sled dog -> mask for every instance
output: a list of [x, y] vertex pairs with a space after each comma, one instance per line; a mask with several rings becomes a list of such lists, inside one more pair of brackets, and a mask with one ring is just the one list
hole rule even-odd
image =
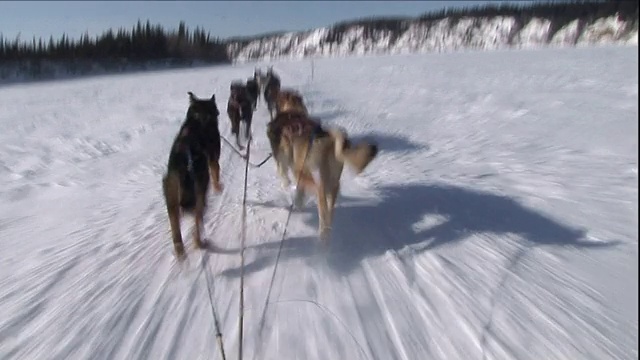
[[264, 92], [264, 99], [267, 105], [271, 120], [275, 117], [275, 105], [277, 94], [279, 93], [281, 86], [280, 78], [274, 73], [272, 68], [270, 66], [267, 73], [267, 81], [265, 85]]
[[184, 256], [184, 248], [180, 226], [180, 218], [183, 212], [195, 215], [195, 230], [193, 240], [197, 248], [202, 248], [206, 245], [202, 240], [201, 234], [204, 212], [206, 208], [206, 197], [210, 180], [216, 192], [221, 193], [223, 186], [220, 182], [220, 167], [219, 160], [221, 148], [218, 120], [219, 113], [214, 95], [209, 99], [198, 99], [192, 92], [188, 92], [190, 102], [185, 119], [174, 139], [169, 155], [167, 171], [162, 180], [163, 193], [168, 213], [174, 247], [178, 257]]
[[317, 210], [319, 218], [319, 235], [324, 244], [328, 243], [336, 200], [339, 192], [341, 175], [345, 164], [352, 168], [356, 174], [360, 174], [378, 154], [378, 145], [369, 142], [351, 143], [345, 130], [337, 127], [325, 128], [321, 125], [319, 119], [309, 117], [303, 114], [287, 113], [280, 113], [267, 126], [267, 133], [274, 158], [277, 163], [278, 173], [281, 178], [283, 186], [287, 187], [291, 184], [287, 173], [291, 169], [297, 182], [296, 194], [294, 203], [297, 207], [301, 206], [306, 192], [315, 193], [317, 201]]
[[248, 140], [250, 136], [250, 131], [252, 120], [253, 112], [251, 96], [249, 94], [245, 85], [240, 81], [233, 81], [230, 86], [230, 94], [227, 106], [227, 114], [231, 123], [231, 133], [235, 136], [236, 144], [239, 148], [243, 148], [239, 141], [240, 122], [245, 122], [245, 139]]

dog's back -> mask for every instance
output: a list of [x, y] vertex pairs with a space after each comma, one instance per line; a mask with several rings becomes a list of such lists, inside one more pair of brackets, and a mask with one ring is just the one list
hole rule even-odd
[[256, 101], [258, 97], [259, 88], [257, 80], [256, 80], [252, 78], [248, 78], [246, 82], [246, 86], [247, 92], [250, 96], [252, 101]]
[[220, 136], [218, 126], [218, 118], [219, 112], [215, 103], [215, 99], [203, 100], [193, 97], [187, 111], [186, 118], [174, 140], [169, 157], [168, 168], [168, 173], [174, 173], [180, 180], [181, 195], [180, 204], [186, 210], [192, 210], [195, 205], [196, 193], [196, 186], [203, 191], [207, 191], [209, 175], [208, 158], [213, 157], [217, 162], [220, 152]]
[[196, 184], [206, 189], [208, 186], [208, 180], [209, 174], [207, 166], [207, 161], [204, 150], [200, 142], [194, 134], [200, 131], [198, 126], [191, 126], [190, 121], [187, 119], [174, 141], [169, 157], [168, 168], [170, 173], [177, 177], [180, 189], [179, 204], [182, 209], [189, 212], [195, 208], [196, 202]]
[[311, 118], [305, 114], [293, 112], [281, 112], [276, 115], [274, 119], [267, 124], [267, 133], [272, 149], [274, 156], [277, 156], [282, 149], [290, 144], [294, 137], [303, 137], [310, 138], [317, 135], [324, 135], [324, 132], [318, 119]]

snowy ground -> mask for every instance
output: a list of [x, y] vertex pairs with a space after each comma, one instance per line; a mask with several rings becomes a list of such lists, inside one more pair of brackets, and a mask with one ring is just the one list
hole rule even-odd
[[[317, 222], [314, 203], [292, 215], [264, 322], [262, 314], [287, 213], [288, 195], [280, 187], [273, 162], [249, 172], [244, 359], [630, 359], [638, 357], [638, 60], [637, 47], [493, 52], [315, 60], [315, 79], [310, 80], [310, 61], [275, 63], [284, 85], [302, 91], [311, 111], [327, 123], [343, 125], [353, 136], [377, 139], [383, 151], [360, 178], [346, 171], [329, 254], [322, 254], [315, 237]], [[225, 111], [230, 81], [251, 76], [253, 64], [5, 87], [0, 90], [0, 274], [0, 359], [220, 359], [201, 261], [206, 260], [227, 357], [235, 360], [238, 348], [239, 246], [243, 162], [223, 143], [222, 163], [224, 194], [210, 194], [205, 236], [222, 251], [210, 253], [195, 251], [185, 230], [188, 260], [180, 266], [174, 259], [160, 184], [172, 140], [185, 114], [188, 90], [202, 97], [217, 94], [223, 135], [228, 136], [230, 127]], [[255, 116], [252, 158], [256, 163], [269, 153], [265, 130], [267, 111], [261, 102]]]

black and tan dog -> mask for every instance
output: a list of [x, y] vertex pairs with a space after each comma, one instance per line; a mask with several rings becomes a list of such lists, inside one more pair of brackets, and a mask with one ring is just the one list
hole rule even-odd
[[[297, 183], [295, 202], [296, 207], [301, 207], [306, 192], [316, 193], [317, 208], [319, 219], [319, 234], [322, 241], [327, 243], [332, 223], [335, 205], [340, 187], [340, 181], [345, 163], [352, 168], [356, 174], [360, 174], [378, 154], [378, 145], [367, 142], [362, 142], [358, 144], [351, 144], [345, 131], [340, 128], [323, 128], [318, 119], [312, 118], [300, 113], [280, 113], [267, 126], [267, 135], [270, 141], [273, 156], [277, 163], [279, 174], [286, 188], [290, 183], [288, 172], [291, 168]], [[318, 174], [314, 180], [313, 174]]]
[[227, 106], [227, 113], [231, 123], [231, 132], [235, 137], [237, 146], [242, 149], [243, 147], [239, 141], [240, 122], [245, 122], [245, 139], [249, 141], [253, 113], [252, 102], [246, 87], [241, 81], [233, 81], [230, 86], [230, 94]]
[[249, 95], [251, 102], [253, 111], [255, 111], [257, 107], [257, 103], [259, 98], [259, 88], [258, 81], [255, 77], [255, 74], [253, 78], [251, 78], [247, 79], [245, 87], [246, 87], [247, 94]]
[[188, 108], [186, 118], [173, 142], [169, 157], [167, 173], [162, 177], [163, 192], [167, 208], [175, 251], [179, 257], [184, 257], [184, 248], [180, 226], [180, 219], [182, 211], [195, 216], [195, 230], [193, 240], [197, 248], [203, 248], [206, 244], [202, 241], [201, 234], [204, 213], [206, 206], [206, 199], [210, 178], [214, 188], [218, 193], [222, 191], [219, 160], [221, 148], [220, 135], [218, 127], [218, 119], [219, 113], [214, 95], [209, 99], [198, 99], [193, 93], [189, 92], [190, 104]]
[[264, 92], [264, 98], [267, 105], [271, 120], [275, 119], [275, 104], [277, 96], [280, 91], [281, 84], [280, 79], [273, 71], [272, 67], [269, 67], [267, 74], [267, 81], [265, 85]]

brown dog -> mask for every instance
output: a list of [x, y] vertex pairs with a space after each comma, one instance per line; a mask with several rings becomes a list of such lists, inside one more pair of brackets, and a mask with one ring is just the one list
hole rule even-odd
[[253, 113], [253, 104], [249, 93], [245, 85], [238, 81], [231, 82], [230, 90], [230, 94], [227, 106], [227, 113], [231, 123], [231, 132], [235, 137], [237, 146], [242, 149], [243, 147], [240, 143], [239, 139], [240, 123], [245, 122], [245, 139], [249, 140]]
[[[288, 169], [292, 167], [298, 185], [296, 189], [295, 205], [300, 208], [306, 192], [316, 193], [319, 222], [319, 236], [327, 244], [332, 222], [335, 205], [339, 191], [344, 164], [348, 165], [359, 175], [377, 155], [378, 149], [376, 144], [364, 142], [355, 145], [351, 144], [345, 131], [339, 128], [324, 129], [318, 120], [301, 114], [280, 113], [267, 127], [267, 132], [271, 145], [273, 155], [278, 165], [278, 172], [285, 186], [289, 186]], [[319, 173], [318, 177], [314, 179], [313, 173]]]
[[300, 114], [308, 116], [308, 111], [305, 105], [301, 94], [295, 90], [291, 89], [283, 89], [278, 92], [276, 96], [275, 103], [276, 113], [280, 113], [284, 112], [291, 113]]
[[216, 192], [221, 192], [219, 156], [221, 148], [218, 120], [219, 113], [214, 95], [209, 99], [197, 99], [193, 93], [189, 92], [190, 102], [186, 117], [174, 141], [170, 152], [167, 172], [162, 178], [163, 192], [168, 213], [174, 247], [177, 254], [180, 258], [184, 256], [184, 248], [180, 226], [180, 216], [183, 211], [194, 215], [196, 224], [193, 240], [197, 248], [205, 247], [201, 237], [201, 231], [206, 203], [206, 199], [210, 178]]

